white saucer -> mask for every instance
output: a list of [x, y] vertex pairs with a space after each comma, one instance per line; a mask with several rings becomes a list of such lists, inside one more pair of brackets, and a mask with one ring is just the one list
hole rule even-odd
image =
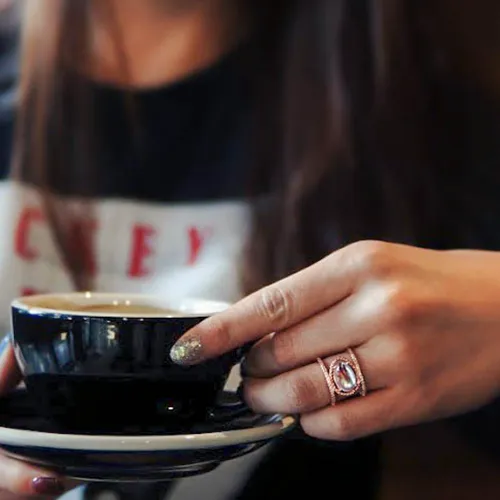
[[244, 429], [195, 434], [147, 436], [100, 436], [69, 434], [59, 434], [0, 427], [0, 446], [5, 446], [51, 448], [60, 450], [106, 452], [149, 452], [173, 450], [198, 450], [245, 444], [268, 440], [278, 436], [294, 425], [296, 420], [293, 416], [270, 416], [264, 424]]

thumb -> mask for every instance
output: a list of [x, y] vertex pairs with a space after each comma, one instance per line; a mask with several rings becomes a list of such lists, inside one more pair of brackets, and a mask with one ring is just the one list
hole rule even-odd
[[[69, 481], [56, 475], [52, 472], [41, 469], [35, 466], [12, 459], [0, 452], [0, 500], [11, 492], [15, 494], [14, 498], [20, 498], [16, 495], [31, 496], [58, 497], [65, 491], [77, 485], [77, 481]], [[16, 360], [10, 336], [6, 336], [0, 343], [0, 397], [14, 389], [22, 379], [21, 373]]]
[[4, 455], [0, 454], [0, 499], [3, 498], [3, 492], [6, 491], [17, 495], [38, 497], [58, 497], [66, 491], [76, 485], [76, 483], [71, 483], [55, 475], [51, 472], [43, 470], [20, 461], [14, 460]]
[[16, 360], [12, 343], [10, 339], [10, 335], [8, 335], [0, 342], [0, 396], [9, 392], [17, 386], [21, 380], [22, 376]]

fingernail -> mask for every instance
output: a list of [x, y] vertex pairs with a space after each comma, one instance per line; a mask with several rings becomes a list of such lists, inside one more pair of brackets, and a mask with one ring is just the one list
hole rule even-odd
[[202, 360], [203, 348], [201, 341], [197, 338], [191, 338], [181, 339], [171, 348], [170, 354], [171, 360], [180, 365], [188, 365], [195, 364]]
[[54, 496], [62, 494], [65, 491], [63, 483], [57, 478], [39, 477], [32, 480], [32, 486], [34, 491], [37, 495], [46, 496]]

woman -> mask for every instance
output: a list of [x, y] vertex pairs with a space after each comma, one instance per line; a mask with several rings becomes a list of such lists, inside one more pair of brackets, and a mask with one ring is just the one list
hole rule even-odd
[[[497, 74], [487, 70], [496, 54], [494, 2], [359, 2], [336, 0], [293, 1], [177, 0], [27, 0], [24, 21], [24, 42], [13, 154], [10, 149], [14, 111], [0, 123], [5, 179], [2, 195], [3, 310], [14, 295], [38, 291], [90, 289], [203, 295], [228, 300], [262, 289], [189, 334], [172, 354], [179, 363], [194, 363], [247, 341], [257, 342], [246, 360], [244, 395], [256, 411], [299, 411], [305, 433], [325, 441], [308, 460], [299, 444], [288, 447], [289, 463], [320, 470], [324, 459], [327, 484], [334, 460], [346, 474], [360, 473], [358, 452], [349, 463], [349, 452], [327, 444], [468, 411], [491, 402], [498, 394], [499, 368], [497, 254], [455, 248], [499, 250], [496, 147], [492, 106], [483, 95], [498, 88]], [[61, 479], [1, 457], [0, 486], [24, 494], [57, 494], [64, 486]], [[18, 379], [9, 346], [2, 357], [2, 387], [5, 391]], [[297, 477], [268, 465], [260, 476], [272, 480], [274, 499], [285, 491], [276, 482], [279, 473], [295, 488]], [[350, 347], [340, 371], [328, 373], [332, 362]], [[339, 373], [353, 394], [339, 402]], [[308, 477], [308, 494], [325, 477]]]

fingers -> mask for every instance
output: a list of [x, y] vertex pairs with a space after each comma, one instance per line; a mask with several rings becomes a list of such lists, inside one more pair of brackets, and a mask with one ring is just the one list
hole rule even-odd
[[305, 433], [312, 437], [325, 440], [348, 441], [361, 438], [404, 425], [397, 407], [398, 398], [393, 389], [384, 389], [371, 393], [365, 397], [346, 400], [334, 406], [325, 407], [319, 410], [301, 416], [301, 425]]
[[258, 378], [264, 378], [271, 377], [288, 370], [313, 362], [317, 359], [344, 351], [349, 347], [354, 347], [366, 342], [386, 326], [381, 324], [384, 318], [379, 314], [379, 305], [386, 297], [385, 289], [373, 287], [368, 293], [359, 293], [349, 297], [333, 308], [327, 310], [287, 330], [278, 332], [267, 336], [257, 343], [247, 355], [244, 365], [245, 375]]
[[[327, 406], [331, 404], [331, 397], [325, 377], [319, 365], [316, 361], [305, 366], [289, 371], [268, 379], [259, 379], [253, 378], [245, 379], [244, 389], [244, 398], [249, 406], [258, 413], [308, 413]], [[363, 345], [355, 351], [369, 392], [386, 387], [392, 377], [392, 372], [385, 369], [384, 363], [380, 361], [378, 350]], [[337, 356], [331, 356], [323, 359], [328, 367]]]
[[325, 407], [301, 416], [301, 424], [304, 431], [312, 437], [325, 440], [348, 441], [380, 433], [389, 430], [425, 422], [431, 419], [428, 405], [424, 404], [421, 391], [418, 387], [414, 387], [403, 384], [373, 392], [362, 398], [357, 397], [343, 401], [333, 407]]
[[328, 308], [336, 305], [348, 297], [360, 287], [394, 274], [405, 261], [404, 256], [413, 252], [408, 246], [366, 241], [356, 243], [337, 251], [315, 264], [285, 279], [267, 287], [249, 296], [223, 312], [212, 317], [198, 325], [183, 336], [174, 346], [170, 354], [173, 361], [183, 365], [192, 365], [255, 341], [273, 332], [288, 329]]
[[171, 351], [171, 357], [176, 363], [190, 365], [219, 355], [258, 339], [272, 332], [288, 328], [322, 311], [350, 295], [356, 282], [356, 276], [359, 266], [348, 246], [325, 259], [285, 279], [267, 287], [247, 297], [225, 311], [212, 317], [198, 325], [180, 339]]
[[11, 459], [0, 454], [0, 488], [15, 494], [30, 496], [36, 496], [55, 497], [59, 496], [72, 486], [65, 483], [59, 478], [50, 473]]
[[6, 394], [17, 386], [21, 380], [21, 373], [19, 369], [11, 342], [10, 343], [6, 337], [0, 347], [0, 395]]

